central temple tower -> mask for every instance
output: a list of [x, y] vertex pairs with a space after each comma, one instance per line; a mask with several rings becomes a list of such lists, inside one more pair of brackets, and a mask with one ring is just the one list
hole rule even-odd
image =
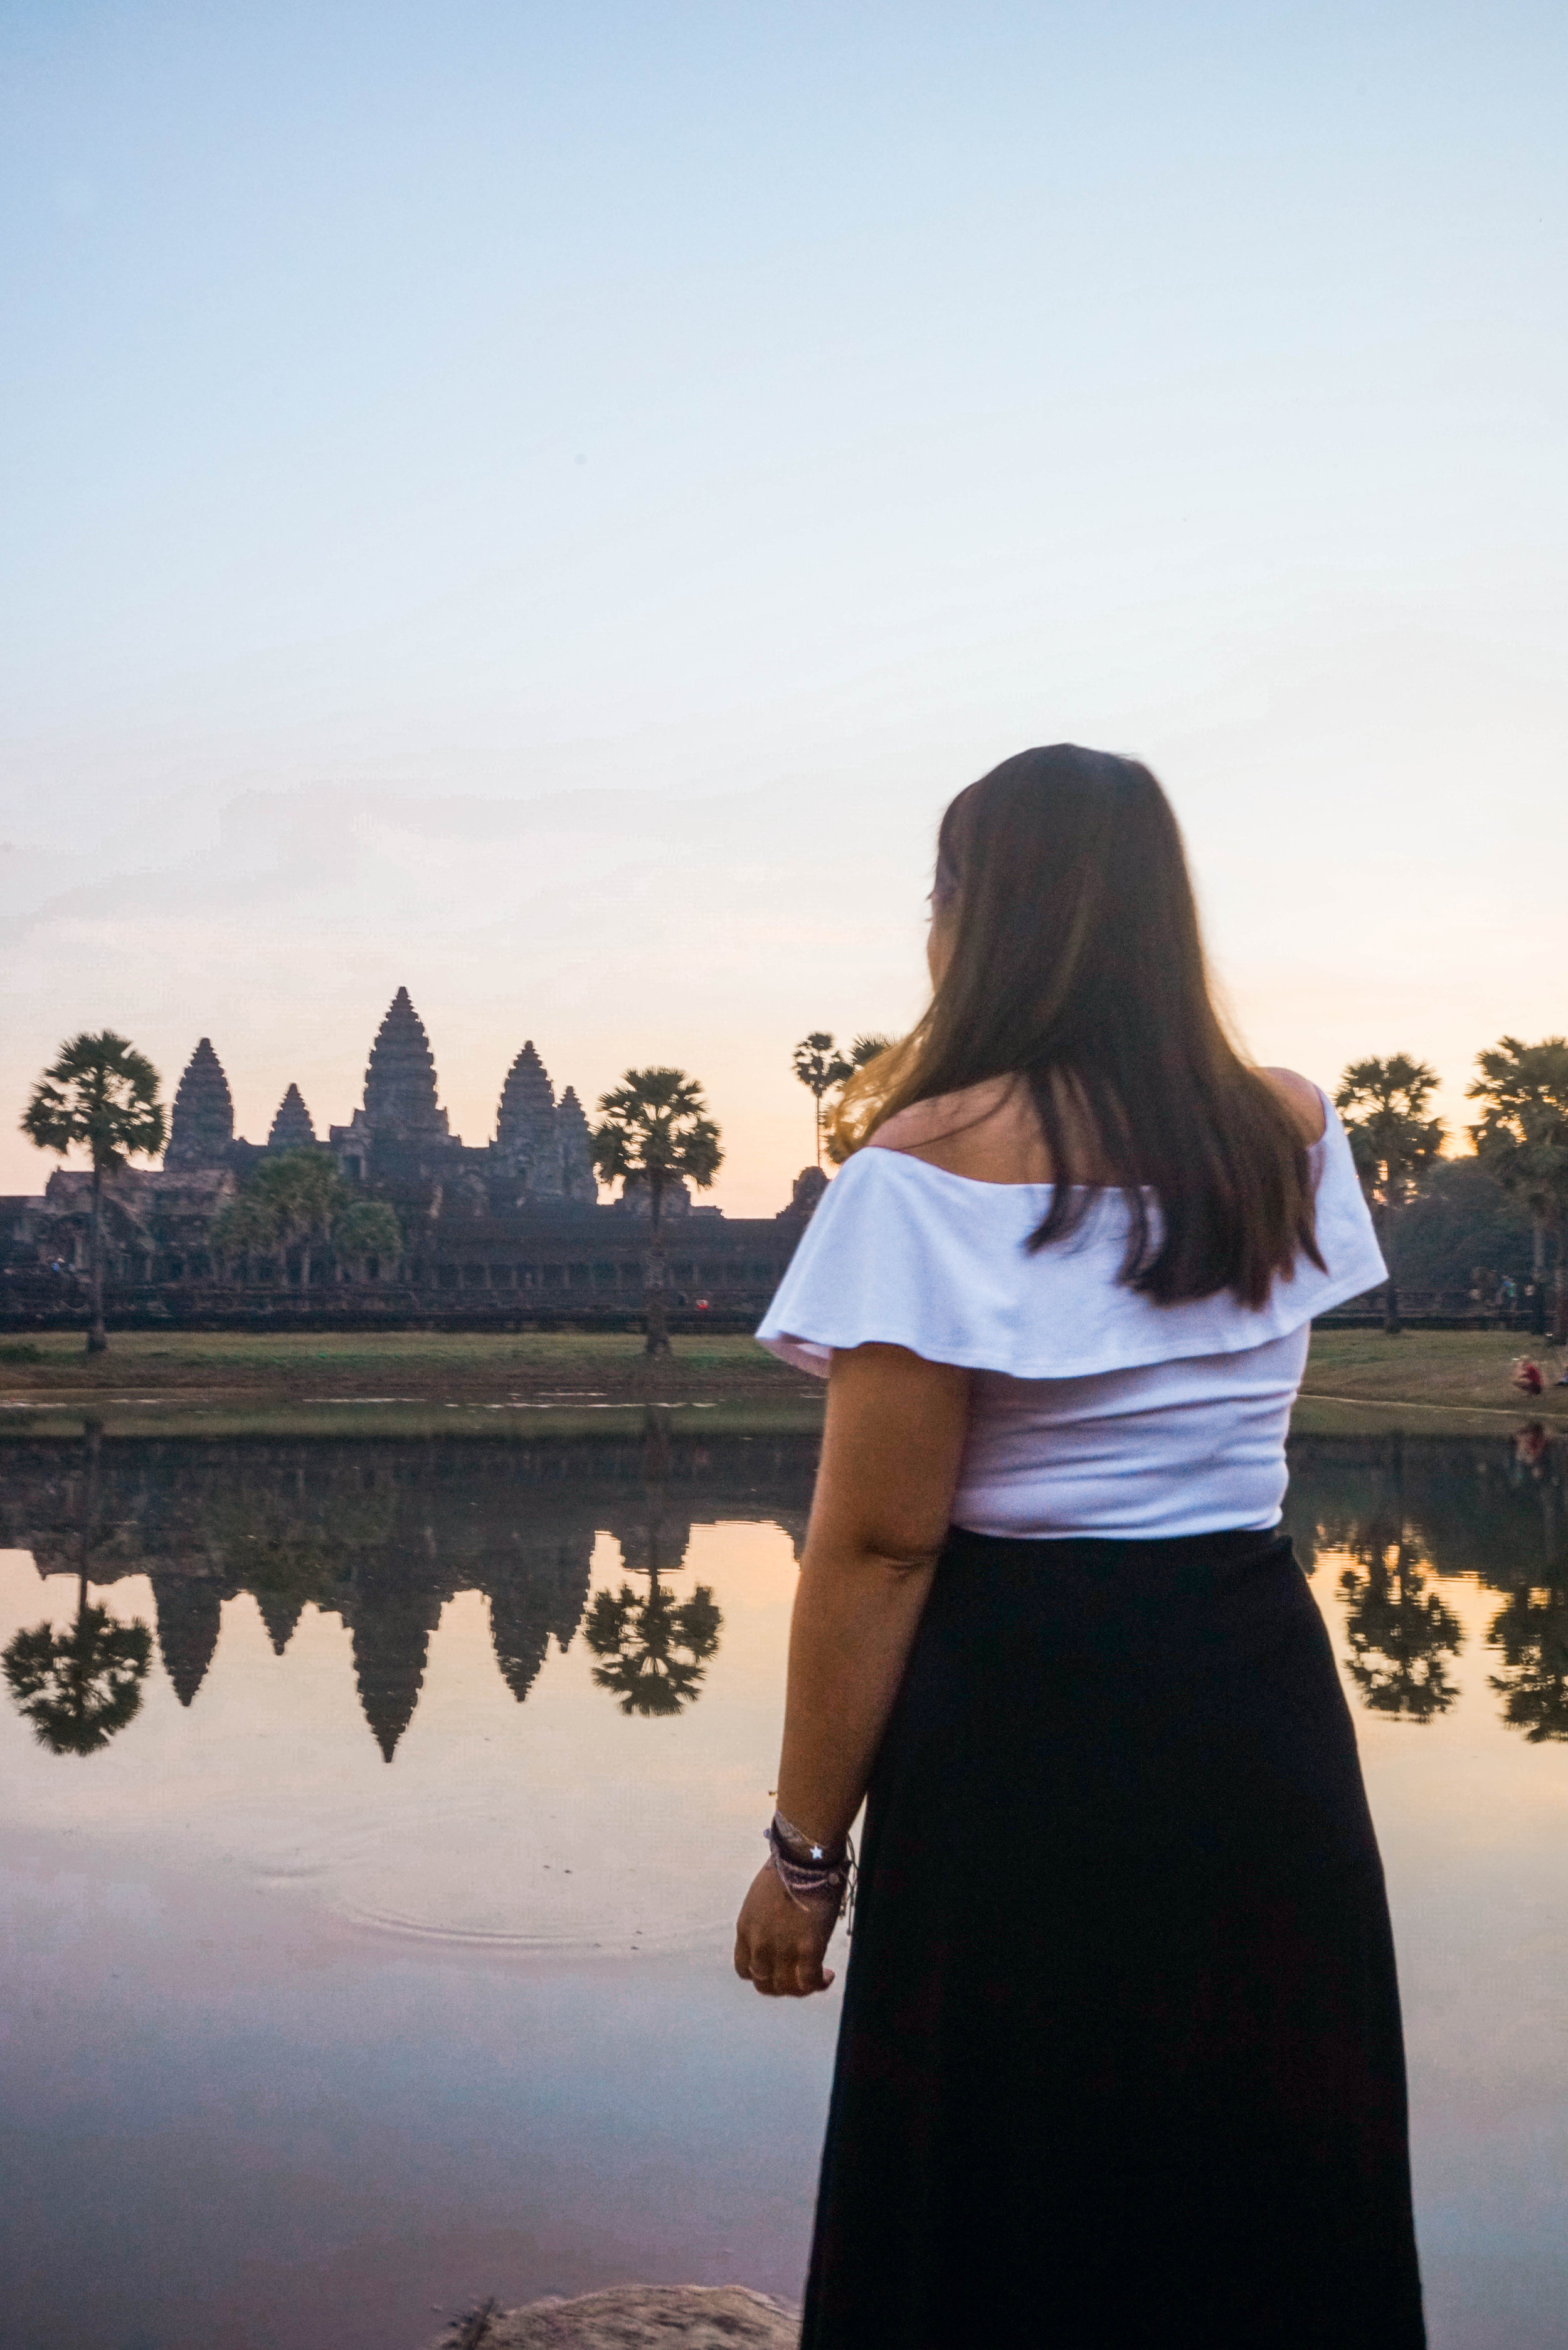
[[405, 987], [400, 986], [377, 1035], [366, 1072], [363, 1118], [372, 1136], [412, 1143], [446, 1140], [449, 1133], [447, 1114], [438, 1107], [435, 1065], [426, 1034]]

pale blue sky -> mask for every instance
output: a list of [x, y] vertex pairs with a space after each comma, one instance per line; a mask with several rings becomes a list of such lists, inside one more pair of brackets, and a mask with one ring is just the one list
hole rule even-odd
[[1564, 851], [1564, 240], [1568, 29], [1559, 6], [643, 5], [0, 5], [5, 672], [0, 1188], [35, 1188], [47, 1169], [12, 1131], [30, 1076], [70, 1028], [122, 1025], [175, 1077], [199, 1034], [213, 1035], [253, 1136], [296, 1077], [321, 1124], [349, 1115], [370, 1035], [400, 981], [426, 1016], [455, 1128], [479, 1141], [522, 1037], [588, 1097], [637, 1058], [681, 1060], [704, 1077], [732, 1148], [724, 1202], [769, 1212], [806, 1153], [810, 1124], [787, 1050], [807, 1026], [894, 1026], [919, 1005], [919, 900], [935, 813], [953, 788], [1022, 743], [1073, 736], [1150, 757], [1187, 823], [1222, 978], [1251, 1044], [1330, 1080], [1349, 1055], [1404, 1046], [1438, 1062], [1456, 1106], [1474, 1050], [1501, 1032], [1568, 1028]]

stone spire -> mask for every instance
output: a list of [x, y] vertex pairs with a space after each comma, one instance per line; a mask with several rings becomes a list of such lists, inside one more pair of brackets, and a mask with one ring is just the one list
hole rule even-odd
[[562, 1096], [557, 1114], [557, 1125], [561, 1149], [563, 1189], [566, 1199], [590, 1204], [597, 1203], [598, 1186], [593, 1165], [587, 1120], [573, 1087], [568, 1087]]
[[275, 1150], [288, 1150], [315, 1146], [317, 1138], [307, 1108], [296, 1085], [291, 1083], [283, 1097], [269, 1131], [267, 1148]]
[[303, 1612], [305, 1598], [303, 1592], [289, 1592], [261, 1586], [254, 1594], [275, 1654], [284, 1655]]
[[531, 1039], [526, 1041], [508, 1073], [498, 1107], [495, 1149], [503, 1163], [535, 1194], [559, 1195], [562, 1187], [556, 1109], [551, 1083]]
[[178, 1086], [171, 1107], [170, 1139], [163, 1163], [168, 1170], [205, 1168], [224, 1165], [234, 1137], [234, 1108], [227, 1079], [209, 1038], [201, 1038]]
[[498, 1105], [496, 1141], [503, 1149], [532, 1149], [553, 1136], [556, 1107], [552, 1085], [531, 1039], [526, 1041], [509, 1070]]
[[447, 1115], [438, 1107], [435, 1066], [426, 1034], [404, 986], [399, 988], [372, 1046], [366, 1076], [364, 1104], [365, 1122], [374, 1133], [397, 1139], [426, 1140], [447, 1137]]
[[398, 1743], [413, 1715], [422, 1682], [431, 1635], [441, 1615], [441, 1595], [420, 1580], [417, 1571], [411, 1577], [376, 1566], [356, 1578], [356, 1588], [348, 1611], [358, 1688], [365, 1718], [388, 1763], [391, 1762]]
[[188, 1708], [201, 1685], [217, 1645], [221, 1622], [221, 1596], [215, 1585], [192, 1577], [154, 1572], [151, 1577], [160, 1648], [165, 1669], [182, 1705]]
[[534, 1539], [520, 1555], [508, 1556], [491, 1584], [489, 1596], [492, 1636], [497, 1663], [514, 1699], [524, 1701], [545, 1658], [551, 1633], [564, 1654], [576, 1629], [588, 1599], [595, 1530], [587, 1527]]
[[547, 1597], [514, 1571], [490, 1594], [491, 1632], [496, 1660], [508, 1688], [518, 1703], [524, 1702], [546, 1657], [550, 1627]]

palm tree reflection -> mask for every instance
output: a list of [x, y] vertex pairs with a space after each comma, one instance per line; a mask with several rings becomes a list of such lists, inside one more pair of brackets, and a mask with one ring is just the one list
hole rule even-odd
[[644, 1594], [623, 1583], [618, 1593], [598, 1592], [586, 1619], [585, 1636], [591, 1651], [604, 1661], [594, 1667], [594, 1682], [618, 1697], [621, 1712], [647, 1717], [677, 1715], [696, 1695], [718, 1643], [722, 1618], [709, 1587], [699, 1586], [690, 1600], [680, 1603], [654, 1578]]
[[1490, 1627], [1489, 1645], [1501, 1651], [1506, 1671], [1488, 1677], [1490, 1689], [1501, 1698], [1503, 1719], [1533, 1743], [1568, 1739], [1568, 1584], [1560, 1580], [1548, 1586], [1517, 1590]]
[[1563, 1555], [1557, 1480], [1561, 1470], [1544, 1424], [1531, 1420], [1519, 1430], [1514, 1439], [1512, 1481], [1516, 1487], [1533, 1485], [1539, 1492], [1541, 1544], [1539, 1578], [1516, 1587], [1489, 1629], [1488, 1645], [1501, 1652], [1506, 1671], [1489, 1677], [1489, 1685], [1502, 1700], [1503, 1719], [1533, 1743], [1568, 1739], [1568, 1562]]
[[1349, 1671], [1368, 1709], [1423, 1723], [1449, 1709], [1459, 1692], [1447, 1671], [1447, 1659], [1458, 1654], [1464, 1638], [1459, 1619], [1428, 1582], [1428, 1567], [1401, 1526], [1370, 1532], [1346, 1545], [1358, 1565], [1343, 1572], [1338, 1590], [1347, 1607], [1345, 1627], [1350, 1647]]
[[630, 1571], [649, 1576], [646, 1592], [624, 1581], [617, 1592], [599, 1591], [585, 1617], [584, 1633], [588, 1648], [600, 1660], [592, 1672], [596, 1685], [616, 1695], [622, 1713], [653, 1717], [672, 1717], [695, 1699], [718, 1645], [723, 1619], [710, 1587], [699, 1585], [690, 1598], [681, 1602], [659, 1583], [659, 1574], [680, 1568], [691, 1534], [690, 1517], [672, 1504], [667, 1482], [670, 1461], [669, 1410], [649, 1405], [645, 1413], [642, 1503], [639, 1524], [619, 1534], [623, 1558]]
[[78, 1591], [76, 1620], [68, 1631], [56, 1635], [47, 1622], [16, 1633], [0, 1655], [0, 1668], [20, 1712], [32, 1725], [40, 1742], [57, 1754], [87, 1755], [99, 1751], [139, 1713], [151, 1655], [151, 1632], [140, 1619], [124, 1624], [88, 1597], [91, 1565], [100, 1557], [117, 1554], [121, 1529], [102, 1507], [101, 1422], [89, 1417], [83, 1423], [80, 1488], [68, 1542], [76, 1553]]
[[76, 1620], [68, 1631], [56, 1636], [47, 1623], [17, 1633], [3, 1652], [0, 1666], [20, 1712], [30, 1721], [40, 1742], [55, 1753], [86, 1755], [99, 1751], [137, 1715], [142, 1701], [142, 1684], [151, 1659], [151, 1635], [144, 1622], [121, 1623], [88, 1597], [88, 1577], [80, 1575]]

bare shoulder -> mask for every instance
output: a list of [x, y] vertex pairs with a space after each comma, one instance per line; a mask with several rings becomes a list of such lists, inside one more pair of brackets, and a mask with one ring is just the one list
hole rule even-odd
[[1314, 1143], [1322, 1139], [1326, 1124], [1324, 1097], [1315, 1084], [1293, 1070], [1278, 1067], [1262, 1067], [1257, 1072], [1292, 1114], [1306, 1143]]
[[883, 1124], [870, 1140], [873, 1148], [917, 1153], [958, 1135], [982, 1119], [992, 1117], [1008, 1088], [1008, 1080], [995, 1080], [971, 1087], [912, 1104]]
[[877, 1130], [870, 1146], [911, 1155], [950, 1172], [978, 1180], [1002, 1183], [1044, 1180], [1039, 1129], [1027, 1089], [1012, 1077], [1003, 1076], [908, 1107]]

